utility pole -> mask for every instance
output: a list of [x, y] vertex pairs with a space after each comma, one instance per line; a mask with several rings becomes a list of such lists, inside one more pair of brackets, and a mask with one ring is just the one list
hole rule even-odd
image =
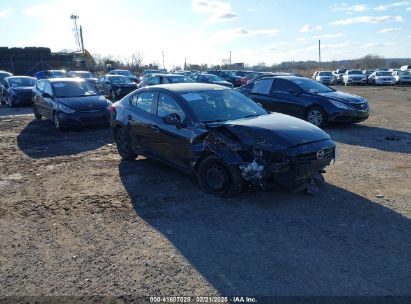
[[162, 50], [162, 57], [163, 65], [163, 69], [165, 69], [164, 55], [164, 53]]
[[80, 38], [81, 46], [81, 50], [84, 56], [85, 52], [84, 46], [83, 35], [82, 27], [80, 24]]
[[231, 55], [231, 51], [230, 49], [229, 60], [229, 69], [231, 69], [231, 63], [232, 65], [231, 57], [232, 59]]
[[71, 20], [72, 18], [74, 25], [73, 30], [75, 34], [76, 46], [79, 49], [77, 50], [81, 50], [81, 45], [79, 32], [77, 24], [77, 20], [79, 19], [79, 16], [73, 13], [70, 17]]
[[318, 49], [319, 47], [319, 67], [321, 67], [321, 42], [319, 39]]

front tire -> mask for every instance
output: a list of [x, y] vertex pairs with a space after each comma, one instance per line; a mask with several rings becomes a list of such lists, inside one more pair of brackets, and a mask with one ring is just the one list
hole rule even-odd
[[127, 131], [123, 128], [119, 128], [115, 133], [115, 140], [117, 148], [117, 150], [122, 159], [127, 160], [134, 160], [136, 156], [136, 154], [132, 151], [130, 138]]
[[307, 111], [305, 119], [312, 124], [318, 127], [322, 127], [326, 124], [327, 120], [326, 114], [322, 108], [317, 106], [316, 106], [309, 108]]
[[199, 185], [202, 190], [207, 193], [222, 197], [230, 197], [238, 195], [242, 190], [244, 181], [238, 168], [227, 164], [215, 155], [211, 155], [204, 159], [200, 164], [197, 172]]
[[33, 109], [33, 111], [35, 118], [40, 120], [42, 119], [42, 115], [40, 114], [39, 113], [36, 105], [33, 103], [32, 107]]

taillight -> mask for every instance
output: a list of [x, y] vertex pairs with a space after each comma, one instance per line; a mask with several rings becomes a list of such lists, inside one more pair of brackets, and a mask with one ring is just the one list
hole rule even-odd
[[116, 112], [115, 106], [116, 105], [112, 104], [109, 109], [110, 113], [112, 113]]

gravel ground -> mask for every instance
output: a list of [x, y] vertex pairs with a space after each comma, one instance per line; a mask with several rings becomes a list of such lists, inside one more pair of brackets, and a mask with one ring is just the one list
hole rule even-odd
[[193, 178], [152, 160], [141, 158], [133, 162], [121, 161], [115, 149], [109, 129], [93, 129], [58, 133], [48, 121], [35, 121], [29, 108], [9, 109], [0, 107], [0, 296], [75, 296], [94, 295], [195, 296], [228, 295], [267, 296], [273, 295], [290, 296], [411, 296], [411, 87], [340, 87], [338, 89], [367, 97], [373, 111], [368, 121], [355, 125], [332, 125], [325, 129], [337, 143], [337, 163], [329, 167], [325, 176], [327, 183], [316, 197], [277, 190], [268, 192], [248, 192], [235, 199], [220, 199], [202, 193]]

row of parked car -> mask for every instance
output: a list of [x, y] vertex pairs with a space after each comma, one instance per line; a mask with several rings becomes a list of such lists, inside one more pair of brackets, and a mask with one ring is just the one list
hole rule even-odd
[[316, 71], [311, 78], [319, 82], [327, 85], [342, 84], [346, 85], [359, 84], [363, 85], [367, 84], [374, 85], [392, 85], [411, 84], [411, 69], [405, 69], [411, 66], [406, 66], [399, 69], [382, 69], [370, 70], [348, 69], [338, 69], [334, 71]]
[[368, 102], [364, 98], [341, 92], [308, 78], [285, 74], [259, 74], [239, 87], [211, 72], [186, 75], [182, 73], [167, 74], [156, 71], [145, 74], [140, 80], [132, 79], [126, 75], [108, 74], [91, 81], [89, 75], [82, 77], [46, 77], [39, 79], [23, 76], [8, 76], [3, 79], [1, 101], [14, 106], [22, 95], [26, 96], [22, 101], [31, 103], [36, 119], [46, 118], [52, 121], [56, 129], [101, 124], [110, 125], [118, 152], [123, 159], [132, 160], [138, 155], [154, 158], [194, 174], [197, 178], [201, 189], [209, 193], [220, 196], [232, 196], [239, 193], [247, 185], [266, 188], [275, 185], [302, 190], [314, 191], [315, 181], [321, 180], [324, 169], [335, 157], [335, 144], [327, 133], [319, 128], [330, 122], [359, 122], [367, 119], [370, 112]]

